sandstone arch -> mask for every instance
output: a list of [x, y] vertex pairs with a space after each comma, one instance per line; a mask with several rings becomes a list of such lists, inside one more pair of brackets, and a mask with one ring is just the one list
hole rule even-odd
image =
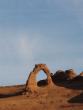
[[40, 72], [38, 71], [43, 70], [45, 73], [47, 77], [47, 80], [46, 81], [48, 85], [51, 85], [52, 84], [51, 73], [47, 66], [45, 65], [47, 64], [36, 64], [33, 70], [30, 74], [28, 79], [26, 83], [26, 91], [28, 91], [32, 92], [36, 91], [38, 87], [37, 84], [36, 79], [36, 75]]

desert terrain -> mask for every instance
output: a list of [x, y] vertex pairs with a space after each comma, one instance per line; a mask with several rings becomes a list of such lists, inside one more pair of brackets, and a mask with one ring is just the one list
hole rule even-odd
[[[27, 92], [27, 95], [25, 92], [26, 84], [19, 85], [9, 86], [0, 87], [0, 110], [83, 110], [83, 78], [82, 74], [75, 76], [74, 73], [71, 75], [70, 76], [72, 77], [67, 76], [67, 77], [68, 78], [64, 77], [63, 71], [58, 71], [54, 74], [51, 74], [51, 76], [53, 84], [50, 85], [52, 86], [48, 86], [48, 84], [46, 84], [47, 79], [41, 80], [37, 82], [37, 90], [34, 92]], [[71, 71], [70, 69], [69, 71]], [[67, 70], [66, 72], [68, 72]]]

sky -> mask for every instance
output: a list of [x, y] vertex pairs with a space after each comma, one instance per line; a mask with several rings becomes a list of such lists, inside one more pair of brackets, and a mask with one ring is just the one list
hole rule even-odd
[[[54, 73], [59, 69], [64, 70], [73, 68], [78, 75], [82, 70], [83, 72], [83, 0], [0, 0], [0, 86], [19, 84], [25, 83], [27, 79], [29, 74], [32, 70], [35, 64], [42, 63], [47, 64], [47, 65], [53, 74]], [[44, 76], [43, 72], [40, 72], [40, 75], [38, 76], [38, 80], [43, 78]]]

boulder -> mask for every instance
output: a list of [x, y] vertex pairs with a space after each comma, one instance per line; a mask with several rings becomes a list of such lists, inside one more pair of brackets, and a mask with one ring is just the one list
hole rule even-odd
[[69, 80], [70, 80], [76, 77], [76, 74], [74, 70], [72, 69], [67, 70], [65, 71], [66, 79]]
[[82, 71], [79, 76], [83, 76], [83, 71]]
[[56, 72], [53, 77], [54, 77], [57, 82], [57, 80], [61, 81], [65, 80], [66, 76], [65, 78], [65, 72], [63, 70], [60, 70], [56, 71]]

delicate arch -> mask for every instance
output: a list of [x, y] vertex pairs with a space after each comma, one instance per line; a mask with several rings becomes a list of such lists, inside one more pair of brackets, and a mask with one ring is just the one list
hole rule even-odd
[[37, 87], [36, 76], [38, 74], [40, 70], [43, 70], [47, 77], [47, 81], [46, 79], [48, 85], [52, 84], [51, 73], [47, 66], [45, 65], [47, 64], [36, 64], [33, 70], [30, 74], [28, 79], [26, 83], [26, 91], [31, 91], [32, 92], [36, 90], [38, 86]]

